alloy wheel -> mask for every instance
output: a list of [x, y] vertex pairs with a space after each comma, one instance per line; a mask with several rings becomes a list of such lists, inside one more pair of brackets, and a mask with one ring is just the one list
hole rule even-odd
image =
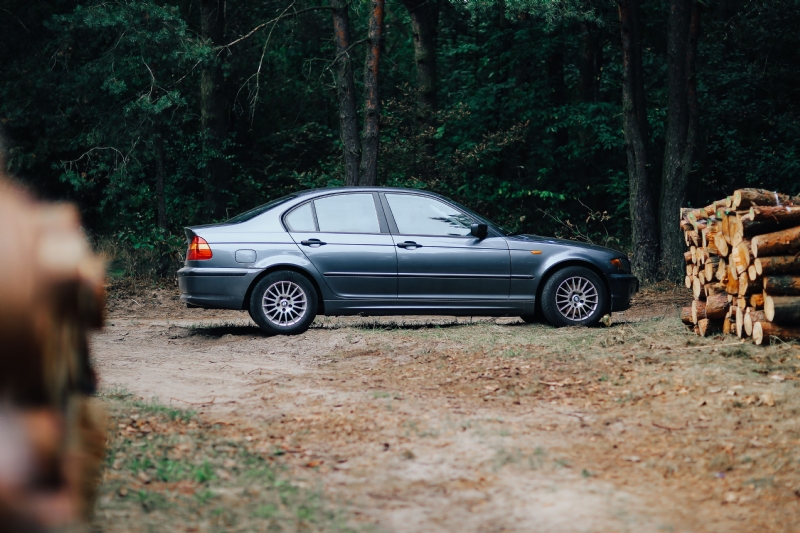
[[267, 319], [274, 324], [278, 326], [284, 327], [293, 325], [300, 321], [306, 313], [308, 306], [307, 298], [305, 293], [299, 285], [290, 281], [278, 281], [269, 286], [265, 292], [262, 301], [262, 308]]
[[598, 306], [599, 298], [597, 289], [589, 279], [578, 276], [574, 276], [564, 280], [557, 288], [555, 297], [556, 301], [556, 305], [560, 313], [566, 318], [573, 321], [582, 321], [594, 313]]

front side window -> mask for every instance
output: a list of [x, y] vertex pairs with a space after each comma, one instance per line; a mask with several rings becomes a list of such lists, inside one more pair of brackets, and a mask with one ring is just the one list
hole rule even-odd
[[320, 232], [350, 233], [380, 233], [380, 226], [372, 193], [357, 193], [355, 194], [343, 194], [326, 197], [314, 200], [314, 204]]
[[311, 203], [309, 202], [298, 207], [291, 211], [285, 218], [285, 222], [290, 231], [299, 232], [315, 232], [316, 230]]
[[470, 235], [472, 219], [454, 208], [442, 202], [432, 198], [408, 194], [385, 194], [400, 233], [410, 235], [465, 236]]

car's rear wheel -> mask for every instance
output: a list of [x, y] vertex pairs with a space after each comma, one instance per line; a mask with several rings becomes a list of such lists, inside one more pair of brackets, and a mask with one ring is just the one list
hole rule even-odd
[[594, 272], [586, 268], [577, 266], [562, 269], [551, 276], [546, 283], [542, 293], [541, 309], [548, 322], [555, 327], [574, 326], [591, 326], [596, 325], [609, 308], [609, 302], [607, 290], [600, 277]]
[[263, 331], [272, 334], [293, 335], [305, 332], [309, 327], [315, 318], [318, 305], [317, 293], [309, 280], [300, 274], [290, 271], [278, 271], [269, 274], [259, 281], [252, 293], [250, 300], [250, 315]]

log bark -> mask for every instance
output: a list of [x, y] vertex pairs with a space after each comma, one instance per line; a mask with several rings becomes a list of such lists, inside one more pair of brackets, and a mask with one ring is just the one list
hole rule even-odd
[[640, 18], [640, 0], [618, 0], [618, 12], [621, 24], [623, 95], [623, 123], [629, 178], [629, 200], [633, 256], [632, 261], [633, 272], [645, 283], [657, 278], [658, 256], [658, 227], [650, 172], [649, 149], [649, 140], [642, 60], [642, 26]]
[[691, 264], [692, 262], [692, 255], [691, 251], [686, 251], [688, 252], [684, 252], [684, 260], [686, 264]]
[[744, 325], [745, 333], [748, 337], [752, 336], [753, 332], [753, 325], [757, 322], [766, 320], [764, 311], [756, 311], [749, 308], [745, 311], [744, 320]]
[[774, 296], [768, 295], [764, 297], [764, 308], [765, 316], [768, 321], [780, 324], [795, 325], [800, 325], [800, 297], [786, 296]]
[[691, 318], [693, 323], [697, 324], [699, 320], [707, 318], [706, 313], [706, 307], [705, 302], [698, 300], [693, 300], [691, 308]]
[[751, 245], [752, 253], [753, 257], [776, 255], [792, 255], [800, 252], [800, 226], [776, 232], [753, 237]]
[[775, 256], [756, 258], [754, 261], [755, 272], [760, 275], [800, 274], [800, 254], [791, 256]]
[[785, 205], [793, 203], [793, 199], [787, 195], [762, 189], [748, 188], [734, 191], [732, 199], [732, 209], [749, 209], [752, 205], [765, 206], [772, 206]]
[[696, 0], [671, 0], [668, 21], [667, 53], [668, 67], [668, 105], [665, 135], [665, 148], [662, 171], [660, 205], [660, 274], [663, 279], [675, 279], [679, 271], [676, 259], [681, 248], [679, 231], [674, 225], [672, 214], [677, 211], [684, 200], [694, 157], [696, 142], [698, 108], [695, 72], [695, 61], [700, 22], [700, 11]]
[[794, 326], [782, 326], [766, 321], [753, 323], [753, 339], [756, 345], [761, 345], [765, 342], [769, 342], [773, 338], [777, 338], [783, 341], [797, 340], [800, 339], [800, 327]]
[[769, 295], [776, 295], [780, 296], [787, 295], [800, 295], [800, 276], [783, 275], [785, 276], [764, 276], [763, 281], [764, 292]]
[[800, 207], [794, 206], [776, 206], [762, 207], [754, 206], [750, 208], [749, 212], [741, 217], [745, 237], [760, 234], [771, 233], [786, 228], [800, 225]]
[[[200, 120], [203, 137], [203, 153], [209, 155], [203, 170], [204, 186], [203, 199], [211, 219], [227, 217], [225, 208], [229, 198], [231, 167], [224, 155], [224, 144], [228, 131], [228, 107], [222, 61], [218, 56], [203, 63], [200, 74]], [[216, 0], [200, 0], [201, 38], [217, 46], [225, 44], [224, 28], [225, 24], [223, 2]]]
[[691, 306], [687, 307], [682, 307], [681, 309], [680, 318], [683, 323], [687, 325], [693, 325], [694, 323], [692, 317], [692, 307]]
[[711, 295], [707, 298], [704, 307], [705, 317], [712, 320], [721, 319], [727, 314], [729, 307], [729, 303], [727, 299], [727, 295], [724, 293], [719, 293]]
[[699, 335], [703, 337], [723, 332], [723, 320], [717, 320], [703, 319], [698, 321]]
[[704, 290], [706, 295], [706, 299], [713, 295], [720, 294], [726, 297], [727, 294], [725, 285], [720, 283], [709, 283], [704, 286]]
[[335, 51], [336, 55], [334, 61], [336, 69], [335, 81], [338, 101], [338, 112], [340, 136], [342, 144], [344, 168], [345, 172], [345, 186], [355, 186], [359, 184], [359, 165], [361, 157], [361, 146], [358, 130], [358, 118], [353, 66], [351, 55], [351, 34], [348, 4], [346, 0], [330, 0], [333, 23]]

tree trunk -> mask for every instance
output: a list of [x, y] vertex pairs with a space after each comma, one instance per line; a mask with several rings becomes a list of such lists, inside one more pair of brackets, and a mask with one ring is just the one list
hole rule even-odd
[[[566, 104], [566, 97], [567, 91], [564, 77], [565, 73], [564, 66], [564, 54], [563, 45], [560, 39], [556, 39], [556, 50], [551, 53], [547, 59], [546, 64], [548, 79], [548, 86], [550, 93], [550, 103], [553, 108], [560, 108]], [[566, 146], [569, 140], [568, 135], [568, 130], [564, 127], [559, 127], [555, 132], [555, 145], [556, 149]], [[559, 116], [563, 113], [558, 113]]]
[[156, 192], [157, 214], [157, 223], [160, 230], [168, 231], [168, 222], [166, 210], [165, 187], [165, 160], [163, 138], [161, 134], [157, 133], [154, 140], [155, 146], [156, 168]]
[[600, 31], [594, 22], [585, 22], [580, 25], [583, 32], [583, 48], [580, 62], [579, 91], [582, 102], [595, 102], [599, 100], [599, 78], [603, 61], [602, 46]]
[[632, 263], [633, 272], [645, 283], [656, 279], [658, 250], [657, 227], [648, 162], [648, 132], [642, 66], [641, 41], [641, 26], [639, 18], [639, 0], [618, 0], [618, 8], [621, 24], [621, 35], [623, 58], [623, 122], [628, 164], [632, 245], [633, 252]]
[[342, 143], [345, 174], [345, 185], [354, 186], [359, 184], [359, 163], [361, 156], [361, 147], [358, 131], [358, 121], [353, 68], [350, 53], [351, 40], [350, 29], [349, 8], [346, 0], [330, 0], [332, 11], [336, 56], [334, 60], [336, 68], [336, 84], [339, 107], [339, 114], [340, 138]]
[[360, 184], [366, 186], [375, 186], [377, 182], [379, 140], [380, 103], [379, 96], [379, 67], [382, 44], [385, 9], [385, 0], [371, 0], [372, 9], [370, 14], [368, 34], [369, 42], [365, 63], [364, 84], [364, 123], [362, 141], [362, 155], [360, 171]]
[[437, 108], [437, 78], [436, 61], [437, 39], [440, 6], [438, 0], [403, 0], [403, 4], [407, 9], [411, 18], [415, 60], [417, 75], [419, 118], [424, 122], [428, 121]]
[[[218, 218], [226, 216], [225, 208], [228, 200], [230, 173], [230, 166], [223, 153], [224, 143], [228, 128], [227, 103], [225, 93], [223, 72], [221, 62], [216, 58], [203, 64], [201, 71], [200, 102], [201, 127], [203, 135], [203, 150], [207, 158], [204, 173], [204, 202], [212, 218]], [[201, 0], [201, 37], [212, 45], [224, 45], [224, 28], [225, 24], [223, 2], [219, 0]]]
[[671, 0], [669, 20], [668, 50], [669, 104], [667, 116], [664, 163], [663, 167], [660, 209], [660, 273], [663, 278], [675, 279], [680, 272], [679, 265], [675, 259], [682, 248], [681, 236], [673, 218], [684, 202], [695, 149], [697, 125], [697, 102], [695, 70], [695, 61], [699, 24], [699, 6], [695, 0]]

